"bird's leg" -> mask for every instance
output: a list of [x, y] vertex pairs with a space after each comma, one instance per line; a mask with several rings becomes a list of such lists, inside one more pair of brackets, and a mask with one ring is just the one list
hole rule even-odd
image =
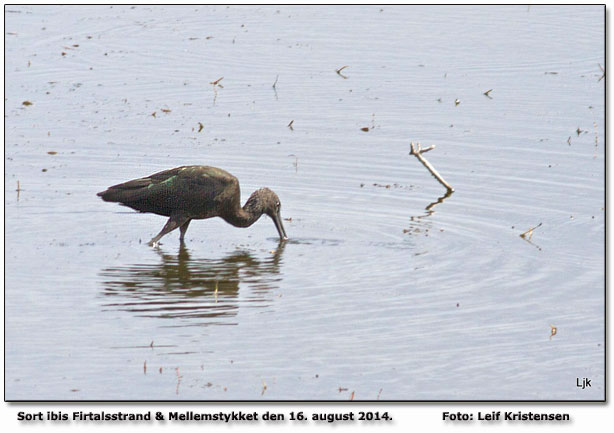
[[160, 233], [153, 238], [151, 240], [148, 244], [150, 246], [156, 246], [161, 238], [165, 235], [179, 227], [183, 225], [187, 221], [189, 221], [189, 218], [183, 215], [179, 214], [171, 215], [169, 219], [163, 228]]
[[184, 243], [184, 237], [189, 225], [191, 221], [189, 218], [184, 224], [180, 226], [180, 238], [179, 238], [181, 243]]

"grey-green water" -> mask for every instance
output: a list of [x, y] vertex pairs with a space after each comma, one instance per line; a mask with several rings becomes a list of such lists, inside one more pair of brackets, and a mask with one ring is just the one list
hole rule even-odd
[[[600, 399], [604, 397], [604, 81], [604, 8], [596, 6], [548, 7], [324, 7], [124, 6], [72, 7], [7, 6], [5, 10], [5, 395], [7, 399], [192, 399], [196, 400], [249, 399], [385, 399]], [[184, 164], [214, 165], [230, 171], [240, 179], [244, 200], [254, 189], [267, 185], [280, 195], [289, 241], [279, 246], [273, 223], [265, 217], [249, 229], [236, 229], [218, 219], [192, 222], [184, 249], [174, 231], [157, 251], [145, 245], [162, 227], [166, 219], [103, 202], [95, 194], [110, 185]], [[450, 197], [409, 152], [410, 141], [438, 147], [425, 155], [456, 190]], [[592, 377], [592, 389], [579, 389], [575, 378]], [[528, 242], [518, 235], [542, 222]]]

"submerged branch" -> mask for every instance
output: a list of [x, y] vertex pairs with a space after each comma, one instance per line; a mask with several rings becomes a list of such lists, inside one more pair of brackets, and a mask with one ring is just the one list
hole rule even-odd
[[415, 155], [418, 159], [429, 171], [450, 193], [455, 191], [443, 178], [435, 169], [422, 155], [422, 153], [425, 153], [435, 148], [435, 144], [424, 149], [423, 150], [418, 142], [415, 146], [411, 141], [411, 148], [410, 155]]

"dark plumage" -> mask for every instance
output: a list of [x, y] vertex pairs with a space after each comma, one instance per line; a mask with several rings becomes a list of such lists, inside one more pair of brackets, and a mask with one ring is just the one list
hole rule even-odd
[[206, 166], [182, 166], [116, 185], [110, 187], [106, 190], [97, 194], [105, 201], [116, 202], [142, 212], [147, 212], [170, 217], [161, 232], [150, 241], [149, 245], [156, 245], [161, 238], [176, 228], [180, 228], [180, 241], [183, 242], [186, 231], [192, 219], [203, 219], [215, 217], [221, 217], [227, 222], [237, 227], [249, 227], [258, 220], [264, 212], [273, 219], [281, 240], [288, 239], [281, 220], [280, 210], [281, 204], [276, 194], [268, 188], [262, 188], [254, 192], [241, 208], [240, 203], [240, 189], [238, 179], [222, 169]]

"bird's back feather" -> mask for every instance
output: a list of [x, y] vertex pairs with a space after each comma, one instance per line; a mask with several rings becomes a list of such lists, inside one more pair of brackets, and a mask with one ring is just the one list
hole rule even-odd
[[153, 174], [147, 177], [131, 180], [127, 182], [112, 186], [97, 195], [106, 201], [117, 202], [141, 212], [150, 212], [162, 215], [169, 216], [174, 213], [185, 213], [195, 218], [206, 218], [224, 213], [228, 208], [239, 204], [240, 196], [238, 180], [228, 172], [214, 167], [202, 166], [183, 166]]

